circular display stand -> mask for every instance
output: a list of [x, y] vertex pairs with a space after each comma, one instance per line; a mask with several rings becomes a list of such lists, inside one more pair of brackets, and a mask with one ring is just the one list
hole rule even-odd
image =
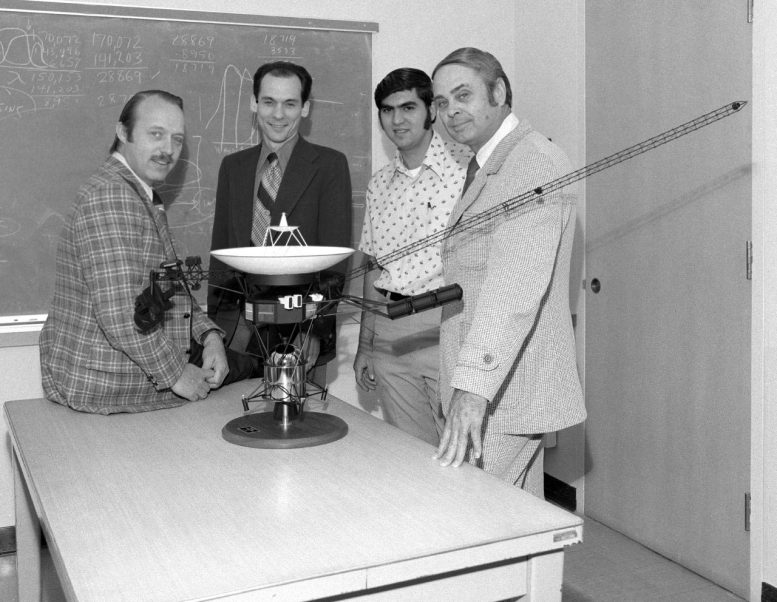
[[222, 430], [222, 437], [231, 443], [243, 446], [260, 448], [283, 449], [309, 447], [333, 442], [345, 436], [348, 430], [347, 423], [337, 416], [315, 412], [304, 412], [300, 417], [285, 426], [273, 416], [273, 412], [263, 412], [241, 416], [227, 423]]

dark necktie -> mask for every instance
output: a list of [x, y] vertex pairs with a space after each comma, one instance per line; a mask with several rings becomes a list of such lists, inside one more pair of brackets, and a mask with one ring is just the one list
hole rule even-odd
[[163, 202], [156, 190], [152, 190], [152, 201], [154, 206], [157, 211], [159, 233], [165, 247], [165, 251], [168, 258], [175, 257], [175, 253], [169, 227], [167, 216]]
[[462, 191], [462, 197], [463, 197], [474, 178], [479, 168], [476, 158], [476, 156], [473, 156], [470, 161], [467, 169], [466, 176], [464, 184]]
[[262, 174], [261, 180], [254, 203], [254, 208], [251, 239], [255, 246], [259, 246], [263, 244], [266, 231], [271, 222], [270, 209], [274, 203], [281, 183], [282, 175], [276, 153], [270, 153], [267, 158], [267, 164]]

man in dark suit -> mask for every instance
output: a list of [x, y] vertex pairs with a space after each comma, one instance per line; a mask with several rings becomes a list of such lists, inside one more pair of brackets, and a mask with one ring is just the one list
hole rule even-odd
[[[296, 226], [308, 245], [348, 247], [351, 241], [351, 185], [347, 160], [341, 152], [306, 141], [299, 133], [301, 121], [309, 115], [312, 78], [304, 67], [290, 62], [280, 61], [262, 65], [254, 76], [251, 104], [255, 125], [261, 137], [260, 144], [225, 157], [220, 167], [211, 246], [212, 250], [263, 244], [267, 226], [277, 226], [284, 212], [289, 226]], [[242, 297], [226, 290], [236, 288], [225, 265], [212, 257], [210, 264], [211, 275], [207, 314], [228, 332], [233, 334], [231, 346], [241, 351], [245, 348], [258, 355], [290, 334], [290, 329], [263, 328], [261, 332], [264, 342], [259, 344], [241, 312]], [[308, 365], [323, 364], [334, 356], [335, 323], [334, 316], [316, 319], [307, 341]], [[272, 298], [273, 292], [249, 276], [246, 281], [251, 297]]]

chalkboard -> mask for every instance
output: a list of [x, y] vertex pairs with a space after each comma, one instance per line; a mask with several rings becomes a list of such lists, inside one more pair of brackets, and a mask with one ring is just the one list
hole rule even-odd
[[[163, 89], [183, 97], [187, 138], [181, 160], [161, 191], [179, 256], [199, 255], [207, 269], [218, 169], [223, 156], [258, 143], [251, 125], [250, 100], [253, 72], [264, 62], [281, 59], [302, 63], [314, 77], [310, 113], [300, 132], [312, 142], [336, 148], [348, 156], [354, 194], [354, 242], [363, 217], [364, 192], [371, 173], [371, 32], [378, 30], [375, 24], [97, 6], [36, 3], [14, 1], [0, 9], [0, 287], [0, 315], [46, 314], [52, 296], [56, 250], [59, 235], [78, 189], [106, 158], [122, 106], [131, 95], [142, 89]], [[204, 303], [204, 290], [197, 297]]]

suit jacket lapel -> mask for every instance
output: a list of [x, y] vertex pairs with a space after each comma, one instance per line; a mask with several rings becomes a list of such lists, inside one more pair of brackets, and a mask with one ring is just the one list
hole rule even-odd
[[317, 171], [318, 168], [316, 164], [318, 154], [311, 144], [300, 136], [296, 143], [291, 155], [283, 177], [273, 209], [273, 215], [280, 215], [280, 212], [291, 213]]
[[253, 219], [254, 201], [257, 191], [255, 187], [255, 181], [257, 164], [262, 146], [258, 145], [251, 148], [249, 152], [243, 155], [237, 168], [233, 170], [230, 185], [234, 191], [233, 196], [238, 197], [232, 202], [234, 210], [232, 226], [237, 235], [238, 246], [251, 246], [251, 232]]
[[488, 177], [498, 173], [505, 161], [516, 145], [532, 128], [528, 121], [522, 119], [516, 128], [507, 135], [496, 147], [484, 166], [479, 170], [466, 192], [459, 200], [453, 210], [449, 224], [454, 225], [460, 220], [462, 215], [480, 196], [481, 192], [487, 181]]
[[169, 228], [167, 221], [166, 214], [154, 207], [152, 200], [148, 198], [145, 191], [138, 182], [130, 170], [120, 161], [111, 156], [106, 164], [106, 168], [115, 172], [124, 179], [137, 196], [139, 201], [143, 204], [151, 219], [155, 225], [161, 242], [164, 248], [165, 254], [168, 261], [173, 261], [176, 257]]

